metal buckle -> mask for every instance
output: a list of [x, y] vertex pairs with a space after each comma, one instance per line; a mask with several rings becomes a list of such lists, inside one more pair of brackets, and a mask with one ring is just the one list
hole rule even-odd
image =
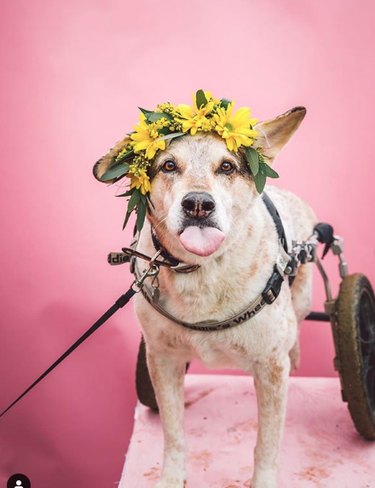
[[276, 265], [279, 272], [282, 277], [284, 277], [285, 272], [287, 268], [291, 261], [291, 256], [288, 254], [280, 243], [279, 248], [279, 253], [276, 260]]
[[149, 277], [154, 277], [154, 278], [159, 274], [160, 268], [158, 264], [157, 263], [157, 259], [161, 252], [161, 250], [160, 249], [149, 261], [149, 265], [148, 269], [146, 269], [140, 277], [135, 279], [131, 287], [136, 293], [138, 293], [142, 290], [145, 280]]
[[276, 299], [276, 298], [275, 294], [272, 288], [270, 288], [263, 294], [263, 298], [264, 298], [267, 304], [269, 304], [273, 303]]

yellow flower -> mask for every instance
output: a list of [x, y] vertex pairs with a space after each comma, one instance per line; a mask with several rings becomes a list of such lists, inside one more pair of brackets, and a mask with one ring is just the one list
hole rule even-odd
[[257, 119], [250, 118], [250, 109], [246, 107], [239, 108], [236, 113], [232, 115], [233, 104], [231, 103], [225, 108], [218, 108], [216, 114], [214, 114], [214, 119], [216, 123], [215, 129], [220, 136], [225, 139], [228, 150], [236, 152], [241, 145], [246, 146], [251, 146], [257, 136], [257, 131], [251, 128], [257, 121]]
[[145, 155], [147, 159], [153, 159], [156, 153], [160, 149], [165, 149], [166, 145], [165, 140], [161, 139], [158, 132], [158, 127], [153, 124], [147, 124], [145, 115], [142, 113], [140, 117], [140, 121], [138, 125], [134, 127], [134, 132], [130, 136], [133, 142], [134, 152], [137, 153], [141, 151], [145, 151]]
[[138, 170], [135, 174], [133, 173], [128, 173], [128, 175], [131, 179], [130, 189], [131, 188], [141, 189], [140, 190], [143, 195], [145, 195], [151, 191], [151, 186], [150, 179], [145, 170]]
[[178, 105], [177, 109], [181, 117], [180, 121], [182, 124], [182, 128], [183, 132], [187, 132], [190, 130], [191, 135], [195, 135], [198, 130], [209, 131], [211, 128], [209, 119], [205, 116], [210, 115], [214, 107], [215, 102], [209, 92], [205, 92], [206, 97], [208, 101], [206, 105], [199, 108], [197, 107], [195, 95], [193, 95], [193, 107], [183, 104]]
[[216, 104], [217, 104], [221, 101], [218, 99], [213, 97], [211, 93], [212, 92], [206, 91], [204, 91], [205, 96], [208, 102], [212, 101]]

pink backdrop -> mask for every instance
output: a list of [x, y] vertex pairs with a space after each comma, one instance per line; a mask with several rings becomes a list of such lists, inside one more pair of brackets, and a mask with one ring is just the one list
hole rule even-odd
[[[282, 177], [279, 184], [295, 191], [312, 204], [321, 219], [333, 223], [337, 232], [346, 237], [346, 254], [352, 271], [364, 271], [374, 283], [373, 166], [373, 128], [375, 68], [373, 49], [374, 2], [289, 0], [184, 2], [142, 0], [132, 3], [119, 0], [14, 1], [2, 3], [1, 26], [1, 59], [2, 155], [1, 204], [2, 242], [1, 267], [1, 409], [11, 401], [60, 354], [126, 289], [131, 279], [126, 267], [108, 268], [106, 254], [129, 243], [129, 232], [121, 232], [125, 202], [114, 197], [114, 189], [99, 184], [90, 176], [93, 163], [117, 140], [131, 129], [138, 117], [137, 105], [151, 108], [161, 101], [190, 102], [191, 93], [201, 87], [251, 107], [258, 118], [269, 118], [299, 104], [308, 107], [307, 116], [297, 135], [279, 157], [277, 168]], [[13, 472], [29, 474], [35, 488], [97, 487], [116, 487], [131, 431], [135, 400], [134, 373], [136, 353], [140, 336], [131, 306], [117, 315], [6, 416], [0, 422], [0, 487]], [[311, 323], [303, 325], [301, 375], [334, 375], [332, 341], [328, 325]], [[316, 279], [315, 308], [321, 309], [323, 297], [321, 282]], [[327, 257], [329, 273], [336, 278], [336, 261]], [[201, 366], [193, 365], [193, 372], [202, 372]]]

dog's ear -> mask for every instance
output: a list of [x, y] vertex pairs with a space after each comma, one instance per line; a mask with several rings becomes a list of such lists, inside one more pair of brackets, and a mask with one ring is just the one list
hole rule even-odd
[[114, 148], [111, 148], [109, 152], [96, 162], [93, 168], [93, 173], [95, 178], [99, 181], [105, 183], [113, 183], [117, 178], [115, 177], [111, 179], [102, 179], [103, 176], [115, 162], [117, 156], [127, 145], [130, 141], [130, 137], [126, 136], [124, 139], [115, 144]]
[[284, 145], [286, 144], [297, 129], [302, 121], [306, 113], [306, 109], [303, 107], [296, 107], [273, 119], [256, 124], [255, 128], [258, 132], [256, 147], [261, 147], [264, 155], [272, 161], [277, 155]]

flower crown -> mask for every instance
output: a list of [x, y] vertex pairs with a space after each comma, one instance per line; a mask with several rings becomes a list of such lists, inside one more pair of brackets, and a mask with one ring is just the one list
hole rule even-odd
[[138, 231], [142, 230], [147, 209], [153, 206], [150, 198], [151, 184], [148, 171], [158, 151], [164, 150], [173, 139], [189, 134], [194, 135], [200, 132], [214, 132], [223, 138], [229, 151], [238, 152], [239, 148], [244, 147], [244, 153], [247, 164], [259, 193], [263, 191], [267, 177], [277, 178], [278, 174], [266, 163], [261, 148], [253, 146], [258, 134], [254, 127], [258, 119], [251, 118], [250, 108], [242, 107], [233, 113], [233, 102], [226, 99], [214, 99], [209, 91], [198, 90], [193, 98], [193, 106], [181, 104], [176, 106], [168, 102], [157, 105], [156, 109], [152, 111], [140, 108], [141, 113], [139, 123], [129, 135], [126, 145], [117, 154], [113, 155], [108, 168], [100, 177], [101, 181], [115, 182], [127, 175], [130, 180], [130, 189], [117, 197], [128, 197], [128, 206], [123, 227], [124, 229], [134, 209], [137, 215], [136, 226]]

